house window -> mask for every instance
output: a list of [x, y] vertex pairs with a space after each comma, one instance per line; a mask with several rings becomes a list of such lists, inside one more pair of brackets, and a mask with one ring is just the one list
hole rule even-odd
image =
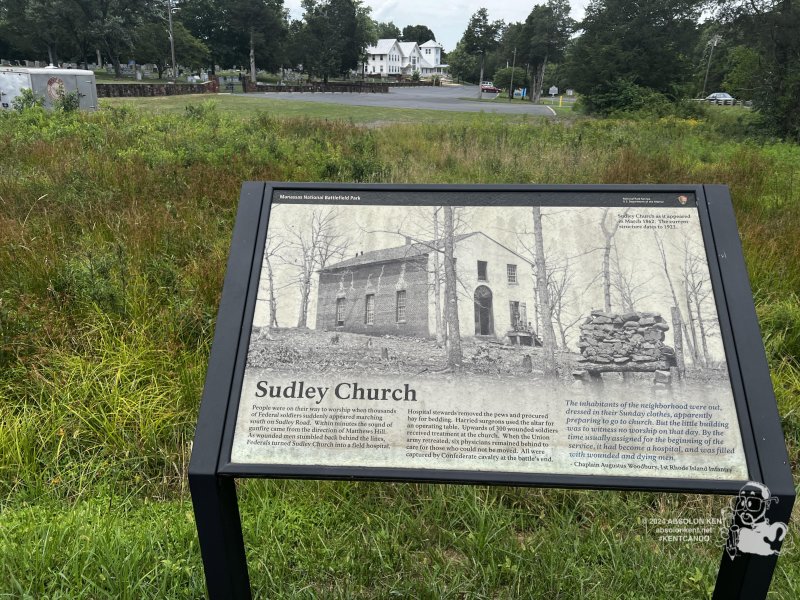
[[366, 296], [365, 307], [365, 325], [374, 325], [375, 309], [375, 294], [369, 294]]
[[406, 290], [401, 290], [396, 292], [396, 321], [399, 323], [404, 323], [406, 320]]
[[339, 327], [344, 326], [345, 308], [346, 298], [338, 298], [336, 304], [336, 326]]
[[477, 261], [478, 281], [488, 281], [488, 273], [487, 275], [488, 266], [486, 261]]
[[507, 264], [507, 276], [509, 284], [518, 284], [517, 273], [517, 264]]

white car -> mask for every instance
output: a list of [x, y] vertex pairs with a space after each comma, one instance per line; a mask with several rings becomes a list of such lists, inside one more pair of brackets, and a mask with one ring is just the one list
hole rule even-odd
[[727, 93], [721, 92], [716, 92], [718, 93], [713, 93], [706, 97], [705, 100], [710, 101], [731, 102], [735, 100], [734, 97]]

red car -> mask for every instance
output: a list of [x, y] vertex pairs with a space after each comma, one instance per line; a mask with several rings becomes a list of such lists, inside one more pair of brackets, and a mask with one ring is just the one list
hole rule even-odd
[[493, 85], [491, 81], [483, 81], [480, 86], [481, 92], [494, 93], [500, 93], [501, 90]]

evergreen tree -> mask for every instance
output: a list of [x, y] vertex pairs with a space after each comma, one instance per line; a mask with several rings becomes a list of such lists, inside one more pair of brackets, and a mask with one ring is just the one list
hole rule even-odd
[[487, 53], [497, 48], [499, 35], [504, 25], [503, 20], [490, 22], [488, 18], [488, 12], [486, 8], [481, 8], [472, 15], [460, 42], [463, 51], [478, 58], [480, 62], [479, 83], [483, 80], [485, 62]]

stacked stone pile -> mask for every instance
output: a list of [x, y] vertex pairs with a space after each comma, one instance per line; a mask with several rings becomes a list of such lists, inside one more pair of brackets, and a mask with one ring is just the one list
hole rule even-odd
[[582, 323], [578, 346], [581, 354], [579, 361], [590, 371], [595, 367], [601, 367], [603, 371], [626, 371], [667, 369], [674, 364], [675, 354], [673, 348], [664, 344], [665, 332], [669, 330], [669, 326], [659, 313], [645, 312], [632, 312], [624, 314], [608, 313], [596, 310]]

